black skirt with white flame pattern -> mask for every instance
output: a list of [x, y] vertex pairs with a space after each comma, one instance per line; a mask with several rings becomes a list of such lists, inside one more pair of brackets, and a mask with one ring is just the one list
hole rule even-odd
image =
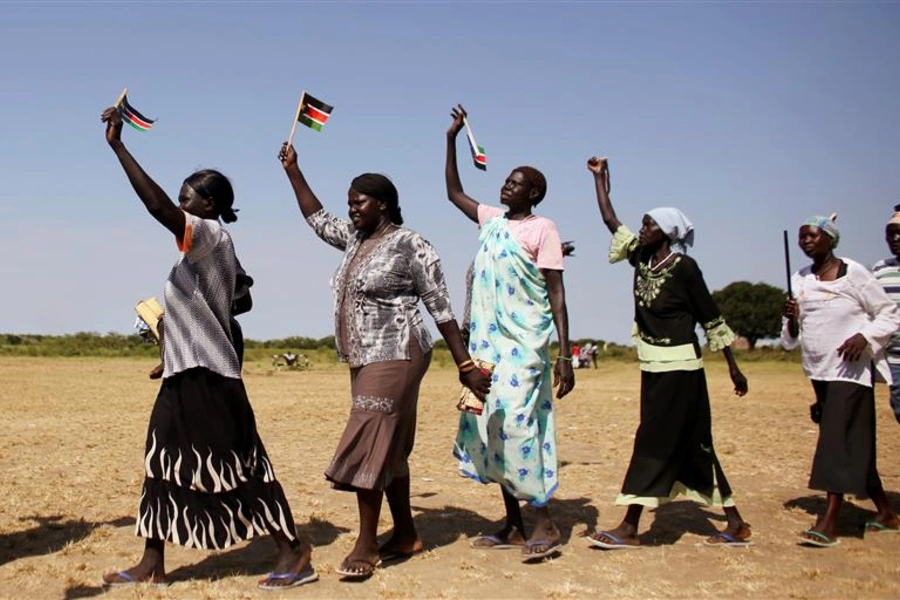
[[165, 541], [192, 548], [220, 549], [255, 536], [281, 531], [291, 540], [296, 539], [295, 527], [289, 506], [256, 429], [255, 418], [242, 381], [223, 377], [206, 369], [194, 368], [164, 380], [151, 414], [147, 437], [145, 459], [145, 478], [135, 532], [138, 536]]

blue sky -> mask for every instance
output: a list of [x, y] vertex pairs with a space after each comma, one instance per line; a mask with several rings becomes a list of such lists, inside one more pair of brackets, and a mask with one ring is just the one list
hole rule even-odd
[[[337, 107], [322, 133], [299, 127], [295, 139], [301, 167], [327, 209], [344, 214], [348, 181], [363, 171], [385, 172], [398, 186], [406, 225], [424, 234], [441, 253], [456, 312], [462, 314], [464, 272], [477, 244], [477, 230], [446, 200], [443, 181], [444, 143], [451, 105], [462, 102], [489, 163], [485, 174], [460, 161], [465, 191], [480, 201], [497, 204], [501, 182], [515, 165], [530, 164], [546, 173], [550, 189], [538, 212], [555, 220], [564, 239], [574, 239], [578, 248], [565, 273], [572, 336], [628, 342], [632, 309], [629, 268], [606, 263], [609, 235], [601, 222], [585, 160], [594, 153], [610, 156], [615, 206], [621, 219], [635, 228], [644, 212], [656, 206], [678, 206], [694, 221], [697, 232], [693, 251], [712, 290], [739, 279], [784, 286], [781, 231], [792, 232], [809, 215], [838, 212], [842, 254], [868, 265], [887, 254], [882, 229], [900, 195], [900, 37], [900, 3], [743, 3], [425, 2], [248, 3], [0, 3], [0, 68], [4, 117], [0, 151], [0, 208], [3, 294], [0, 333], [130, 332], [135, 301], [158, 294], [178, 252], [168, 233], [145, 213], [104, 140], [99, 115], [127, 84], [131, 103], [158, 124], [148, 134], [125, 130], [125, 142], [147, 171], [174, 197], [182, 180], [196, 168], [218, 167], [234, 181], [240, 220], [230, 227], [242, 262], [255, 279], [253, 312], [241, 318], [246, 336], [258, 339], [332, 334], [330, 277], [341, 255], [315, 238], [301, 218], [275, 153], [286, 136], [302, 89]], [[804, 263], [800, 251], [792, 245], [794, 268]]]

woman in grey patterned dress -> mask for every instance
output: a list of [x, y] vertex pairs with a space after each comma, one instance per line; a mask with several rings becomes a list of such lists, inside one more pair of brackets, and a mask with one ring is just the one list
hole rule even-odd
[[[293, 146], [285, 145], [278, 154], [293, 188], [299, 208], [309, 224], [322, 240], [345, 253], [331, 283], [334, 294], [335, 336], [339, 358], [350, 365], [352, 407], [348, 422], [325, 476], [336, 489], [356, 492], [360, 517], [360, 533], [354, 547], [336, 571], [347, 578], [369, 577], [383, 560], [414, 555], [424, 548], [414, 526], [409, 500], [410, 482], [408, 459], [413, 447], [419, 386], [431, 359], [431, 339], [417, 306], [420, 300], [431, 314], [460, 371], [460, 380], [482, 400], [490, 389], [490, 376], [473, 367], [452, 312], [440, 261], [433, 247], [419, 234], [403, 226], [397, 190], [385, 176], [367, 173], [354, 179], [348, 192], [349, 221], [325, 211], [300, 171]], [[394, 524], [393, 535], [380, 549], [377, 544], [377, 526], [384, 495], [388, 501]]]
[[117, 107], [105, 109], [100, 119], [106, 123], [106, 136], [133, 188], [149, 213], [174, 235], [180, 255], [167, 280], [165, 290], [164, 370], [161, 387], [151, 412], [146, 441], [145, 474], [135, 534], [146, 538], [143, 556], [136, 566], [103, 575], [103, 587], [125, 586], [140, 583], [167, 585], [164, 561], [165, 542], [201, 549], [223, 549], [241, 541], [269, 533], [279, 548], [274, 571], [258, 583], [260, 588], [270, 590], [298, 586], [318, 579], [311, 565], [311, 547], [297, 539], [292, 513], [258, 433], [253, 412], [242, 380], [237, 331], [232, 324], [239, 269], [231, 236], [219, 220], [229, 223], [236, 221], [233, 190], [227, 178], [215, 170], [198, 171], [187, 178], [180, 189], [177, 206], [139, 165], [121, 141], [122, 118]]

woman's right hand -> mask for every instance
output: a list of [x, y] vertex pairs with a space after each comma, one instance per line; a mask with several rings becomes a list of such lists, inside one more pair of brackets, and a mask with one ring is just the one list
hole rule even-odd
[[601, 181], [607, 194], [610, 192], [609, 170], [608, 163], [608, 158], [593, 156], [587, 160], [587, 167], [592, 173], [597, 180]]
[[111, 145], [120, 141], [123, 124], [120, 112], [118, 107], [109, 107], [101, 113], [101, 121], [107, 124], [105, 135], [107, 143]]
[[587, 163], [587, 167], [593, 174], [597, 175], [605, 173], [608, 169], [608, 159], [605, 157], [601, 157], [593, 156], [588, 159]]
[[278, 157], [281, 162], [284, 170], [297, 165], [297, 157], [296, 152], [292, 144], [285, 142], [282, 146], [279, 152]]
[[490, 391], [492, 376], [490, 371], [477, 368], [464, 373], [460, 373], [459, 378], [462, 384], [471, 390], [480, 400], [484, 401]]
[[467, 113], [460, 103], [456, 107], [451, 109], [451, 115], [454, 120], [447, 132], [447, 136], [451, 138], [455, 138], [464, 126], [465, 122], [464, 120], [467, 115]]
[[788, 296], [784, 302], [782, 315], [789, 319], [796, 321], [799, 317], [799, 306], [796, 300]]

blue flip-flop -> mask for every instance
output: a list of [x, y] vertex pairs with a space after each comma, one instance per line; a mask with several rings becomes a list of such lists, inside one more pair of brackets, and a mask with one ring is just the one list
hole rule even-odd
[[593, 546], [608, 550], [623, 550], [640, 549], [642, 545], [628, 543], [606, 531], [601, 531], [594, 535], [600, 535], [612, 541], [612, 543], [596, 539], [594, 536], [588, 536], [588, 542]]
[[864, 528], [865, 533], [900, 533], [900, 528], [895, 527], [891, 527], [877, 520], [873, 519], [866, 522]]
[[[273, 572], [268, 574], [267, 577], [258, 584], [259, 589], [270, 591], [276, 591], [300, 586], [318, 580], [318, 575], [314, 570], [310, 564], [299, 573], [279, 573]], [[272, 583], [270, 582], [284, 582], [282, 583]]]
[[[799, 543], [802, 545], [812, 546], [826, 548], [833, 547], [840, 544], [840, 539], [830, 537], [822, 533], [808, 529], [803, 532], [804, 535], [798, 536]], [[813, 536], [811, 537], [803, 537], [806, 536]]]
[[[724, 532], [720, 532], [703, 541], [704, 544], [710, 546], [741, 547], [746, 547], [751, 545], [753, 543], [748, 539], [741, 539]], [[713, 540], [723, 540], [721, 541], [711, 541]]]
[[101, 578], [101, 586], [105, 588], [128, 587], [138, 585], [147, 585], [158, 588], [164, 588], [170, 585], [170, 581], [161, 582], [145, 581], [137, 580], [124, 571], [118, 571], [114, 574], [123, 581], [108, 582], [105, 578]]

